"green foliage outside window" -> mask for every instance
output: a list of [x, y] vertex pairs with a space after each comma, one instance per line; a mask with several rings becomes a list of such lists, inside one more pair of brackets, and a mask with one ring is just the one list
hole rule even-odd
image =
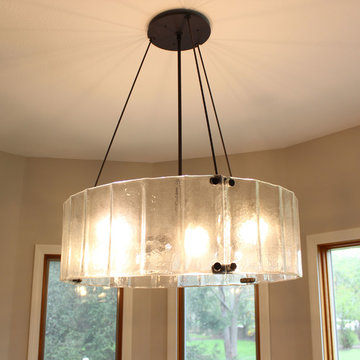
[[116, 337], [117, 289], [111, 289], [68, 284], [60, 282], [60, 261], [51, 261], [49, 265], [49, 274], [46, 319], [45, 338], [44, 360], [81, 360], [85, 359], [94, 360], [108, 360], [115, 359]]
[[337, 249], [331, 250], [331, 256], [333, 276], [334, 291], [335, 311], [337, 338], [339, 346], [339, 360], [348, 359], [348, 350], [353, 348], [356, 353], [355, 357], [358, 359], [360, 355], [360, 344], [359, 340], [360, 330], [360, 247], [350, 247], [352, 248]]
[[215, 287], [193, 288], [186, 289], [185, 294], [185, 322], [186, 360], [256, 360], [255, 329], [255, 318], [254, 287], [250, 285], [239, 287]]

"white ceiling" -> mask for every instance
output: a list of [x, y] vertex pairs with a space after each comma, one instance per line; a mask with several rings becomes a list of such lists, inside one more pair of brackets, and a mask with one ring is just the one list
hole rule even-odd
[[[284, 147], [360, 124], [360, 0], [194, 0], [190, 1], [150, 0], [61, 0], [0, 0], [0, 150], [28, 156], [97, 159], [102, 158], [148, 42], [146, 35], [148, 21], [158, 12], [172, 8], [185, 7], [196, 9], [208, 16], [212, 25], [212, 35], [202, 49], [229, 153], [236, 153]], [[175, 159], [177, 150], [176, 67], [176, 53], [161, 50], [153, 46], [150, 50], [117, 136], [109, 159], [136, 161], [161, 161]], [[184, 157], [210, 156], [206, 128], [191, 50], [183, 53]], [[217, 152], [222, 153], [217, 140]]]

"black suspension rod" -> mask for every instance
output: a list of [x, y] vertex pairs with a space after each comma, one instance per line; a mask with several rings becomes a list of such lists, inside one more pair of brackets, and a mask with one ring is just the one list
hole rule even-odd
[[224, 153], [226, 160], [229, 173], [230, 176], [232, 176], [232, 173], [230, 164], [225, 144], [223, 136], [221, 127], [215, 105], [210, 85], [207, 74], [202, 55], [199, 44], [197, 47], [199, 53], [202, 66], [205, 77], [207, 84], [208, 89], [212, 104], [213, 109], [215, 116], [222, 144]]
[[192, 44], [192, 48], [194, 56], [197, 71], [200, 89], [201, 91], [202, 98], [204, 110], [207, 126], [212, 156], [215, 174], [218, 175], [218, 171], [217, 166], [216, 159], [213, 142], [212, 137], [211, 129], [208, 115], [205, 97], [203, 88], [202, 83], [199, 66], [196, 54], [194, 41], [190, 24], [190, 16], [187, 16], [187, 22], [189, 30], [191, 40]]
[[103, 169], [109, 153], [115, 137], [119, 126], [130, 98], [139, 74], [143, 65], [145, 59], [151, 44], [150, 40], [149, 43], [147, 47], [144, 55], [141, 62], [132, 85], [125, 103], [112, 136], [111, 140], [108, 147], [97, 177], [94, 187], [96, 187], [100, 178]]
[[181, 73], [181, 39], [182, 35], [179, 31], [179, 33], [177, 33], [177, 50], [178, 72], [178, 176], [182, 175], [182, 94]]

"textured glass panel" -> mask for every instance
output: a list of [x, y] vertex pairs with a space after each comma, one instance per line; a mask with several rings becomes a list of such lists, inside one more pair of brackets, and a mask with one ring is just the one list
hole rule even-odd
[[[210, 183], [211, 176], [176, 176], [163, 178], [143, 179], [124, 181], [89, 189], [71, 197], [71, 206], [66, 202], [64, 210], [63, 247], [64, 260], [68, 257], [68, 263], [74, 264], [71, 269], [64, 264], [62, 278], [68, 281], [80, 279], [86, 284], [131, 287], [207, 286], [216, 285], [236, 285], [248, 281], [279, 281], [298, 277], [301, 273], [301, 258], [297, 202], [293, 193], [278, 186], [251, 179], [233, 178], [236, 186], [230, 186], [228, 179], [222, 177], [217, 185]], [[226, 273], [213, 273], [212, 265], [218, 261]], [[230, 272], [228, 267], [233, 262], [237, 263], [236, 271]]]
[[92, 276], [96, 277], [107, 276], [108, 271], [109, 251], [111, 217], [111, 186], [103, 186], [87, 190], [86, 211], [86, 235], [84, 259], [84, 277]]
[[258, 273], [260, 263], [258, 247], [258, 230], [256, 181], [251, 180], [245, 181], [236, 181], [234, 186], [228, 188], [228, 202], [230, 217], [229, 215], [231, 239], [231, 261], [237, 264], [236, 273]]
[[297, 256], [297, 265], [296, 274], [301, 277], [303, 274], [302, 269], [301, 248], [300, 229], [299, 218], [299, 214], [298, 201], [294, 194], [293, 195], [293, 211], [294, 215], [293, 219], [294, 227], [294, 236], [293, 240], [296, 244]]
[[71, 207], [70, 214], [71, 218], [70, 225], [70, 247], [71, 255], [69, 263], [69, 269], [74, 275], [74, 277], [79, 277], [83, 275], [82, 269], [83, 251], [84, 240], [85, 226], [85, 212], [86, 192], [81, 192], [71, 197]]
[[191, 273], [210, 273], [212, 265], [216, 262], [224, 263], [223, 224], [223, 184], [214, 185], [209, 183], [210, 177], [185, 177], [185, 184], [184, 226], [184, 240], [183, 244], [184, 248], [184, 271]]
[[44, 355], [44, 360], [82, 360], [86, 359], [93, 360], [108, 360], [115, 359], [116, 332], [117, 290], [113, 289], [100, 287], [98, 288], [66, 284], [59, 281], [60, 269], [60, 261], [50, 261], [47, 289]]
[[142, 187], [140, 183], [136, 182], [128, 182], [125, 186], [119, 182], [112, 185], [112, 207], [110, 257], [110, 276], [117, 276], [131, 274], [140, 274], [141, 256], [142, 215]]
[[178, 241], [179, 231], [179, 221], [182, 214], [179, 214], [179, 200], [181, 196], [181, 188], [179, 185], [180, 181], [177, 177], [168, 179], [163, 178], [156, 181], [149, 180], [146, 184], [146, 193], [145, 202], [146, 206], [145, 251], [146, 255], [144, 267], [144, 273], [158, 273], [160, 274], [178, 272], [181, 265], [181, 259], [180, 255], [182, 251]]
[[69, 269], [68, 265], [71, 257], [71, 254], [69, 240], [70, 231], [69, 226], [70, 228], [71, 208], [71, 198], [64, 202], [63, 209], [63, 225], [62, 242], [61, 259], [62, 257], [61, 266], [61, 279], [64, 280], [68, 277], [68, 273], [73, 273]]
[[297, 272], [298, 261], [297, 252], [297, 243], [293, 241], [294, 237], [294, 215], [293, 198], [293, 194], [289, 192], [284, 191], [282, 194], [283, 214], [284, 217], [283, 222], [284, 225], [283, 230], [283, 239], [284, 241], [283, 246], [285, 266], [285, 271], [295, 273]]
[[263, 269], [262, 271], [271, 273], [276, 272], [283, 271], [283, 251], [281, 239], [281, 215], [280, 204], [279, 187], [265, 183], [259, 183], [259, 204], [260, 202], [259, 210], [258, 227], [260, 235], [261, 249], [261, 261]]

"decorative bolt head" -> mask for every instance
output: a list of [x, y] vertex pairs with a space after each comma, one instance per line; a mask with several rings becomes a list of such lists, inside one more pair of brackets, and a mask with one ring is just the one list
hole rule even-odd
[[222, 267], [221, 263], [217, 262], [213, 264], [212, 268], [213, 272], [220, 272], [222, 268]]
[[240, 283], [245, 284], [250, 284], [255, 283], [256, 279], [254, 278], [242, 278], [241, 280], [240, 278]]
[[222, 176], [220, 175], [216, 175], [210, 178], [210, 183], [214, 185], [216, 185], [220, 183], [221, 183], [222, 179]]

